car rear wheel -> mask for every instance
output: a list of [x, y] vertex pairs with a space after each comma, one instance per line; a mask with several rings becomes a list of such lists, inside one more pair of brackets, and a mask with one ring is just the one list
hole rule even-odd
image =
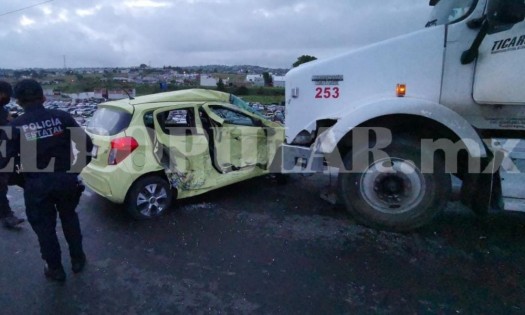
[[170, 207], [172, 199], [172, 192], [169, 183], [164, 179], [158, 176], [147, 176], [136, 181], [131, 188], [126, 199], [126, 208], [129, 214], [136, 219], [142, 220], [149, 219], [160, 216]]

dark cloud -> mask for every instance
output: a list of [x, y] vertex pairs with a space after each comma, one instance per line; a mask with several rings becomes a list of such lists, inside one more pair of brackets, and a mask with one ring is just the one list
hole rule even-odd
[[[276, 67], [289, 67], [299, 55], [306, 54], [325, 57], [350, 49], [422, 28], [430, 11], [426, 1], [416, 0], [372, 0], [364, 1], [342, 0], [321, 1], [315, 0], [262, 0], [97, 0], [93, 1], [73, 0], [57, 0], [40, 6], [0, 17], [3, 26], [0, 30], [0, 46], [3, 50], [0, 60], [0, 68], [49, 67], [62, 67], [64, 54], [70, 67], [102, 66], [132, 66], [148, 62], [155, 66], [170, 65], [235, 64], [252, 64]], [[1, 14], [21, 7], [18, 0], [3, 0]]]

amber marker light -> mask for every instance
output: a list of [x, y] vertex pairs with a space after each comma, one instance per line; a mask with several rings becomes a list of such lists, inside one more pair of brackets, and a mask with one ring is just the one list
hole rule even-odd
[[404, 97], [406, 94], [406, 84], [397, 84], [396, 91], [396, 95], [399, 97]]

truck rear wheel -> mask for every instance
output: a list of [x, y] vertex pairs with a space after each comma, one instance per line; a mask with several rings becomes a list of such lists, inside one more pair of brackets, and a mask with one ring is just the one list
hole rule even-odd
[[[394, 139], [394, 142], [383, 150], [389, 156], [372, 161], [368, 156], [369, 152], [368, 148], [349, 152], [345, 157], [344, 161], [347, 171], [341, 172], [339, 176], [339, 191], [340, 197], [345, 207], [355, 218], [358, 222], [371, 227], [395, 231], [407, 231], [421, 226], [429, 222], [446, 204], [449, 198], [451, 189], [451, 179], [449, 174], [445, 173], [444, 158], [437, 155], [434, 158], [434, 172], [423, 172], [420, 167], [422, 158], [430, 158], [433, 152], [420, 148], [418, 141], [405, 138]], [[367, 169], [356, 171], [352, 170], [352, 160], [363, 159], [369, 160]]]

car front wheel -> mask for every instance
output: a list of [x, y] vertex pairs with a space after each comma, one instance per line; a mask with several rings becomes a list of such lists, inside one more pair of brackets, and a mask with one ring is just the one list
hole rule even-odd
[[169, 183], [164, 179], [158, 176], [147, 176], [136, 181], [131, 188], [126, 199], [126, 208], [129, 214], [136, 219], [144, 220], [160, 216], [170, 207], [172, 198], [172, 192]]

